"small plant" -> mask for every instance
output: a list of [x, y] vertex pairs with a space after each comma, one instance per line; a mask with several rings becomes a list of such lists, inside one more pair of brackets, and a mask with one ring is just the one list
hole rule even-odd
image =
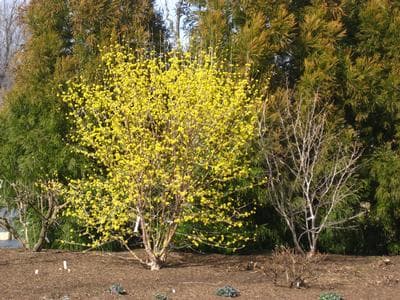
[[340, 295], [333, 292], [327, 292], [329, 293], [324, 293], [320, 295], [319, 300], [345, 300]]
[[248, 271], [252, 271], [256, 269], [257, 267], [257, 262], [251, 261], [249, 261], [246, 266], [246, 270]]
[[113, 283], [109, 289], [109, 291], [111, 294], [118, 295], [123, 295], [127, 294], [126, 290], [118, 283], [114, 283], [114, 285]]
[[158, 292], [154, 295], [154, 299], [157, 300], [168, 300], [168, 296], [164, 293]]
[[218, 288], [216, 294], [217, 296], [228, 297], [238, 297], [240, 294], [240, 292], [234, 288], [228, 285], [221, 288]]
[[274, 285], [286, 285], [292, 288], [308, 288], [308, 283], [316, 278], [315, 270], [314, 266], [323, 260], [325, 256], [317, 254], [311, 257], [296, 253], [294, 249], [289, 248], [282, 246], [275, 249], [272, 255], [272, 263], [263, 270], [267, 273], [272, 273]]

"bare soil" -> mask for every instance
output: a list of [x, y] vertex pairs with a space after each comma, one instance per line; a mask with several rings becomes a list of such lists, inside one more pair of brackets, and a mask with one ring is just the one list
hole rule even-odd
[[[168, 299], [227, 299], [216, 295], [216, 289], [229, 285], [241, 291], [238, 299], [317, 299], [322, 292], [335, 292], [342, 295], [344, 299], [400, 299], [400, 257], [362, 257], [329, 255], [315, 267], [315, 278], [308, 282], [309, 287], [300, 289], [274, 284], [268, 266], [271, 262], [271, 255], [241, 255], [229, 256], [212, 254], [208, 255], [175, 252], [170, 255], [168, 265], [159, 271], [151, 271], [146, 269], [130, 257], [129, 253], [107, 253], [97, 252], [83, 253], [77, 252], [47, 251], [36, 253], [13, 249], [0, 249], [0, 299], [64, 299], [155, 299], [154, 294], [161, 293], [168, 295]], [[127, 295], [119, 296], [111, 294], [108, 290], [113, 283], [120, 283], [127, 291]], [[67, 264], [67, 269], [64, 269], [64, 260]]]

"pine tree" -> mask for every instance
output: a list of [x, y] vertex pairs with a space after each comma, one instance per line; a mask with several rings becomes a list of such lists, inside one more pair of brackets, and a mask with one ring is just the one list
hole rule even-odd
[[92, 70], [93, 66], [97, 65], [99, 54], [99, 50], [115, 42], [127, 45], [132, 48], [144, 48], [154, 50], [158, 52], [164, 51], [167, 47], [165, 43], [166, 35], [161, 17], [154, 9], [154, 0], [120, 0], [116, 1], [100, 0], [72, 0], [70, 3], [70, 18], [71, 28], [74, 40], [73, 55], [79, 57], [80, 69]]
[[297, 11], [298, 29], [298, 34], [296, 40], [292, 45], [293, 59], [291, 74], [292, 83], [299, 92], [302, 97], [312, 98], [316, 92], [323, 98], [330, 99], [336, 94], [337, 86], [336, 78], [338, 70], [340, 51], [339, 53], [341, 39], [344, 37], [345, 31], [342, 21], [343, 12], [342, 7], [338, 4], [333, 4], [329, 1], [319, 0], [313, 0], [310, 4], [303, 7]]
[[[360, 132], [360, 136], [365, 146], [365, 162], [362, 176], [368, 181], [366, 200], [371, 203], [371, 213], [364, 235], [368, 238], [372, 236], [368, 231], [384, 229], [379, 235], [385, 236], [390, 251], [398, 254], [400, 243], [400, 231], [398, 227], [400, 220], [399, 187], [397, 177], [400, 164], [400, 150], [399, 146], [400, 128], [400, 50], [398, 46], [400, 42], [400, 5], [398, 1], [380, 0], [359, 1], [353, 0], [348, 3], [346, 9], [349, 13], [345, 19], [348, 34], [345, 40], [345, 45], [348, 51], [342, 85], [344, 89], [344, 102], [348, 122]], [[372, 247], [375, 247], [377, 237], [373, 237]]]
[[[189, 1], [196, 5], [195, 14], [197, 13], [197, 20], [191, 31], [191, 36], [194, 41], [193, 47], [196, 52], [200, 49], [206, 50], [210, 47], [215, 48], [221, 56], [234, 64], [238, 64], [240, 68], [245, 69], [247, 64], [252, 64], [253, 74], [261, 77], [272, 71], [274, 64], [281, 57], [285, 58], [289, 55], [288, 48], [293, 38], [295, 22], [294, 15], [289, 12], [289, 5], [290, 1], [285, 0], [273, 1], [267, 1], [263, 0], [255, 1], [249, 1], [237, 0], [233, 1], [213, 0], [206, 3], [203, 1]], [[279, 72], [279, 68], [275, 68], [275, 72]]]
[[399, 87], [400, 83], [400, 50], [397, 45], [400, 41], [400, 4], [395, 1], [381, 0], [372, 0], [361, 3], [354, 0], [350, 9], [355, 11], [355, 16], [351, 16], [347, 19], [349, 35], [347, 46], [351, 52], [348, 57], [345, 81], [347, 103], [349, 107], [350, 120], [360, 132], [366, 144], [377, 147], [383, 143], [390, 143], [394, 142], [393, 146], [397, 148], [397, 143], [400, 117], [399, 113], [400, 105], [398, 100], [400, 95]]
[[2, 144], [0, 157], [2, 177], [12, 182], [18, 180], [27, 183], [31, 183], [42, 177], [68, 167], [69, 160], [65, 158], [68, 152], [62, 139], [66, 132], [62, 116], [60, 103], [57, 99], [57, 84], [71, 77], [73, 72], [69, 70], [70, 64], [66, 63], [69, 49], [71, 49], [70, 41], [72, 38], [70, 28], [67, 21], [69, 12], [65, 1], [32, 1], [26, 9], [24, 19], [30, 35], [21, 53], [20, 62], [17, 72], [15, 85], [7, 97], [5, 106], [1, 113], [2, 123], [2, 129], [1, 133]]
[[[4, 130], [1, 134], [5, 137], [2, 149], [2, 161], [12, 157], [12, 167], [8, 162], [3, 165], [10, 170], [9, 178], [20, 178], [29, 181], [59, 169], [68, 168], [68, 163], [64, 154], [58, 152], [66, 151], [64, 138], [66, 134], [66, 123], [64, 119], [63, 105], [59, 100], [60, 85], [79, 73], [89, 70], [99, 55], [99, 48], [110, 43], [114, 39], [127, 42], [130, 46], [147, 47], [156, 47], [165, 36], [159, 16], [153, 11], [153, 1], [105, 1], [32, 0], [26, 9], [23, 18], [29, 37], [20, 56], [20, 62], [15, 86], [7, 98], [6, 106], [2, 113]], [[30, 159], [38, 155], [43, 155], [42, 159]], [[21, 164], [20, 159], [26, 162]], [[57, 164], [54, 160], [60, 160]], [[34, 135], [29, 139], [30, 134]]]

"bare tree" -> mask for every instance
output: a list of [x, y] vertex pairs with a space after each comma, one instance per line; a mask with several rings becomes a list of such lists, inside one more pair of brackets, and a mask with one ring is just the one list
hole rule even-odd
[[23, 40], [23, 36], [21, 28], [19, 24], [19, 13], [20, 7], [27, 1], [23, 0], [0, 0], [0, 89], [6, 89], [10, 86], [12, 79], [10, 67], [11, 67], [11, 62], [15, 54], [21, 47]]
[[[62, 196], [62, 185], [58, 182], [54, 180], [50, 180], [43, 182], [39, 182], [35, 187], [31, 187], [19, 182], [8, 184], [13, 191], [14, 196], [10, 199], [5, 199], [4, 194], [1, 199], [0, 204], [5, 205], [8, 211], [16, 211], [15, 219], [12, 221], [9, 215], [0, 216], [0, 227], [5, 229], [11, 233], [26, 249], [31, 249], [37, 252], [41, 251], [47, 239], [47, 235], [51, 226], [57, 223], [60, 211], [68, 204], [61, 201]], [[36, 215], [39, 219], [39, 233], [34, 242], [31, 235], [32, 226], [37, 225], [32, 223], [31, 215]], [[22, 227], [22, 234], [18, 229]]]
[[331, 122], [329, 106], [321, 101], [317, 95], [307, 101], [303, 99], [293, 99], [293, 95], [286, 91], [276, 99], [269, 102], [265, 101], [259, 124], [260, 143], [265, 162], [265, 167], [268, 179], [267, 188], [268, 197], [277, 211], [283, 218], [291, 233], [297, 251], [304, 254], [306, 251], [311, 256], [315, 254], [319, 237], [323, 230], [342, 226], [356, 215], [346, 213], [346, 204], [348, 200], [357, 197], [357, 182], [354, 177], [361, 151], [351, 134], [347, 134], [345, 129], [340, 129]]

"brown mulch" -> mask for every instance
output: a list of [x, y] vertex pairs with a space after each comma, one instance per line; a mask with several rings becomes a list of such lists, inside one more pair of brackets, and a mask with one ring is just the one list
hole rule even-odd
[[[35, 253], [12, 249], [0, 249], [0, 299], [64, 299], [154, 299], [156, 293], [168, 294], [168, 299], [194, 299], [198, 300], [209, 299], [227, 299], [216, 295], [216, 289], [228, 285], [240, 290], [239, 299], [318, 299], [322, 292], [335, 292], [342, 295], [344, 299], [400, 299], [400, 257], [364, 257], [329, 255], [315, 267], [315, 279], [309, 282], [309, 288], [298, 289], [274, 285], [266, 267], [272, 258], [268, 255], [204, 255], [188, 253], [171, 253], [167, 266], [159, 271], [149, 271], [132, 259], [128, 253], [109, 253], [95, 252], [85, 253], [48, 250], [41, 253]], [[116, 296], [107, 291], [113, 283], [119, 283], [127, 290], [127, 295]], [[63, 261], [67, 261], [67, 270], [64, 269]]]

